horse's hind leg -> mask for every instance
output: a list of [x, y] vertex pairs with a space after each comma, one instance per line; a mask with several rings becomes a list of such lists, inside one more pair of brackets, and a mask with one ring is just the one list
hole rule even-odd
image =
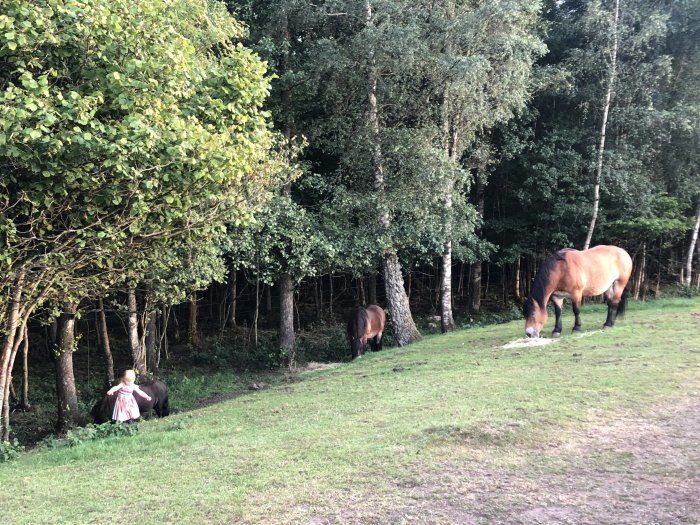
[[581, 305], [581, 298], [575, 298], [577, 299], [572, 298], [572, 310], [574, 314], [575, 318], [575, 322], [573, 327], [572, 332], [579, 332], [581, 329], [581, 321], [580, 317]]
[[561, 336], [562, 328], [562, 323], [561, 319], [562, 313], [563, 298], [559, 297], [552, 296], [552, 301], [554, 305], [555, 315], [555, 326], [552, 333], [552, 338], [557, 338]]
[[606, 300], [608, 307], [608, 313], [606, 321], [604, 324], [604, 328], [613, 327], [615, 322], [622, 297], [622, 293], [624, 292], [624, 286], [620, 286], [620, 282], [615, 281], [605, 293]]

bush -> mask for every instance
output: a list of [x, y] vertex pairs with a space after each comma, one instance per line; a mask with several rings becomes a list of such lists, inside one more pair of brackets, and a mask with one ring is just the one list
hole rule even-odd
[[43, 446], [50, 449], [69, 447], [75, 447], [85, 442], [109, 437], [120, 436], [134, 436], [139, 430], [137, 423], [128, 424], [120, 422], [116, 423], [107, 422], [99, 425], [89, 424], [84, 427], [80, 427], [73, 430], [68, 431], [64, 439], [57, 438], [52, 435], [45, 440]]
[[24, 447], [20, 445], [16, 438], [11, 442], [7, 441], [3, 442], [0, 442], [0, 463], [8, 462], [16, 459], [19, 457], [20, 453], [24, 451]]

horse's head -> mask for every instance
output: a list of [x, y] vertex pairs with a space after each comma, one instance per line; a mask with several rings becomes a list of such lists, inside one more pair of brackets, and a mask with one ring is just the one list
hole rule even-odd
[[542, 307], [534, 298], [530, 297], [526, 300], [523, 311], [525, 319], [525, 333], [527, 337], [536, 338], [540, 336], [540, 333], [548, 317], [547, 307]]

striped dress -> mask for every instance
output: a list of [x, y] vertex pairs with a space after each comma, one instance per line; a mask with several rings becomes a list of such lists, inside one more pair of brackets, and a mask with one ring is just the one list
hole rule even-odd
[[140, 418], [140, 413], [138, 405], [133, 393], [135, 386], [136, 385], [133, 384], [129, 385], [123, 385], [117, 393], [117, 397], [112, 415], [112, 419], [117, 422], [122, 421], [134, 420]]

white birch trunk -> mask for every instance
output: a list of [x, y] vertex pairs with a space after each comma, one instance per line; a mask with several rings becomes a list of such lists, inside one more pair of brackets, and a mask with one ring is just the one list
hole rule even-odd
[[609, 112], [616, 76], [616, 68], [618, 45], [619, 0], [615, 0], [615, 4], [613, 34], [613, 46], [611, 52], [610, 72], [603, 109], [603, 116], [601, 126], [599, 144], [597, 155], [592, 214], [591, 219], [583, 249], [587, 250], [590, 246], [598, 215], [600, 199], [600, 187], [602, 179], [603, 161], [605, 147], [606, 133]]

